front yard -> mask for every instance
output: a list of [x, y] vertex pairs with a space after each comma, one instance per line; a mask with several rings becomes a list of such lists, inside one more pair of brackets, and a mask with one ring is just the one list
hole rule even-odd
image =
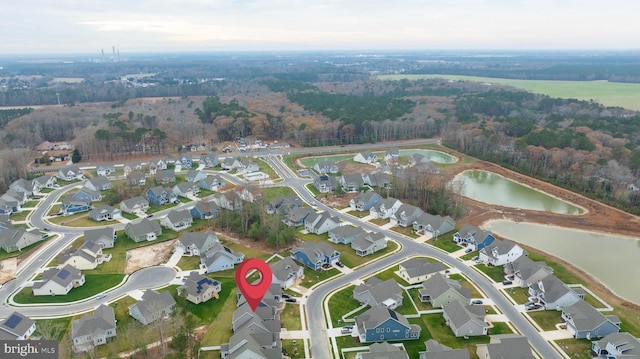
[[66, 295], [48, 296], [50, 295], [38, 296], [32, 296], [32, 287], [26, 287], [16, 294], [14, 298], [15, 302], [21, 304], [36, 304], [63, 303], [72, 302], [85, 299], [90, 298], [121, 283], [124, 277], [122, 274], [85, 274], [85, 284], [79, 287], [73, 289]]

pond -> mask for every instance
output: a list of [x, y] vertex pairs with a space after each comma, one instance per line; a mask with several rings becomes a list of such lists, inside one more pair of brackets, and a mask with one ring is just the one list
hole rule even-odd
[[581, 214], [583, 209], [568, 202], [559, 199], [548, 194], [508, 179], [502, 176], [492, 172], [479, 170], [469, 170], [461, 173], [456, 176], [453, 181], [455, 188], [458, 181], [462, 182], [462, 194], [467, 197], [483, 202], [502, 206], [534, 210], [544, 211], [562, 214]]
[[640, 239], [619, 235], [565, 228], [561, 227], [523, 222], [515, 222], [507, 220], [491, 220], [483, 223], [482, 228], [489, 230], [496, 234], [514, 241], [522, 243], [560, 258], [590, 274], [618, 295], [630, 301], [640, 304], [640, 285], [634, 284], [638, 282], [636, 265], [640, 260]]

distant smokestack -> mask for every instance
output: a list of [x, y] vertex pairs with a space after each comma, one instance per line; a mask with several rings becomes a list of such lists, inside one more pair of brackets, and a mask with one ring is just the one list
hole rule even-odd
[[102, 58], [104, 58], [104, 49], [101, 50]]
[[116, 57], [116, 53], [115, 46], [112, 46], [113, 58], [115, 59]]

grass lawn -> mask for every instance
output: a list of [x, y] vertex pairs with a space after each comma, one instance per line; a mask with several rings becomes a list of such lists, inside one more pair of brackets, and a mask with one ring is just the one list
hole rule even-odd
[[268, 203], [273, 199], [277, 197], [284, 196], [289, 196], [294, 194], [293, 190], [291, 188], [287, 187], [272, 187], [268, 188], [264, 188], [263, 190], [264, 196], [264, 203]]
[[522, 288], [514, 287], [504, 290], [519, 304], [523, 304], [529, 301], [529, 299], [528, 288]]
[[441, 236], [436, 240], [435, 238], [429, 239], [426, 243], [441, 249], [449, 253], [452, 253], [462, 248], [452, 240], [452, 236], [446, 235], [445, 236]]
[[426, 310], [430, 310], [437, 309], [432, 307], [429, 303], [425, 302], [421, 302], [420, 299], [419, 292], [420, 288], [417, 288], [413, 289], [409, 289], [408, 291], [411, 296], [413, 299], [418, 309], [418, 310], [422, 311]]
[[377, 79], [396, 80], [403, 78], [412, 80], [424, 78], [442, 78], [455, 81], [459, 80], [491, 83], [508, 85], [531, 92], [544, 94], [551, 97], [568, 98], [573, 98], [586, 101], [597, 99], [597, 102], [609, 106], [617, 106], [635, 110], [640, 110], [640, 106], [636, 100], [640, 94], [640, 87], [638, 84], [601, 81], [565, 81], [543, 80], [528, 80], [495, 78], [455, 75], [439, 75], [426, 74], [424, 75], [386, 75], [378, 76]]
[[137, 215], [125, 212], [121, 212], [121, 216], [129, 220], [136, 220], [140, 218]]
[[564, 351], [570, 358], [575, 359], [591, 359], [591, 341], [584, 339], [564, 339], [555, 341]]
[[[20, 256], [28, 257], [31, 253], [30, 252], [42, 244], [51, 239], [57, 239], [59, 236], [49, 236], [41, 241], [30, 245], [26, 247], [24, 247], [21, 251], [17, 251], [9, 253], [5, 252], [4, 250], [0, 250], [0, 260], [3, 260], [9, 258]], [[14, 225], [15, 228], [22, 228], [17, 225]]]
[[357, 218], [361, 218], [365, 217], [369, 215], [369, 212], [367, 211], [360, 211], [354, 210], [347, 212], [347, 213]]
[[489, 329], [489, 334], [491, 335], [504, 334], [509, 334], [513, 333], [513, 332], [509, 326], [504, 322], [494, 322], [492, 323], [493, 327]]
[[235, 251], [245, 254], [245, 258], [259, 258], [265, 260], [269, 258], [271, 254], [255, 248], [245, 246], [238, 243], [232, 242], [224, 239], [224, 237], [219, 237], [224, 245]]
[[177, 294], [177, 286], [171, 287], [170, 291], [179, 306], [183, 306], [187, 312], [193, 314], [196, 320], [194, 324], [196, 326], [200, 326], [208, 323], [212, 323], [214, 319], [221, 311], [224, 305], [229, 298], [235, 301], [235, 297], [230, 297], [231, 292], [235, 290], [235, 279], [226, 278], [217, 279], [221, 282], [221, 291], [218, 299], [213, 298], [204, 303], [194, 304], [181, 298]]
[[374, 276], [377, 278], [384, 281], [390, 279], [394, 279], [401, 284], [407, 284], [401, 278], [394, 273], [394, 272], [398, 270], [398, 266], [394, 264], [394, 266], [388, 268], [381, 272], [379, 272]]
[[381, 226], [385, 225], [389, 223], [389, 219], [373, 218], [368, 221], [376, 225]]
[[35, 207], [41, 202], [38, 200], [32, 200], [28, 201], [20, 207], [25, 208], [30, 208]]
[[353, 299], [352, 300], [353, 291], [355, 287], [353, 284], [333, 294], [329, 300], [328, 305], [331, 311], [331, 321], [334, 327], [339, 327], [343, 324], [337, 320], [341, 320], [342, 316], [360, 307], [360, 303]]
[[62, 303], [71, 302], [84, 299], [89, 298], [115, 286], [121, 283], [125, 275], [117, 274], [85, 274], [85, 284], [77, 288], [72, 289], [67, 295], [51, 296], [32, 296], [32, 287], [24, 287], [14, 298], [15, 302], [22, 304], [58, 303]]
[[417, 314], [416, 310], [413, 304], [409, 298], [407, 292], [403, 290], [402, 294], [403, 296], [403, 305], [395, 309], [395, 311], [403, 315], [416, 314]]
[[282, 342], [283, 353], [287, 353], [290, 358], [300, 358], [304, 357], [305, 347], [305, 341], [301, 339], [283, 339]]
[[[321, 194], [314, 186], [312, 183], [310, 183], [304, 186], [316, 197], [320, 196]], [[328, 194], [324, 194], [325, 196]]]
[[[420, 340], [416, 341], [412, 341], [408, 346], [406, 341], [405, 345], [410, 358], [417, 358], [419, 350], [424, 350], [424, 341], [431, 338], [454, 349], [466, 348], [469, 352], [472, 358], [476, 358], [476, 344], [482, 344], [489, 343], [491, 337], [485, 336], [468, 337], [470, 339], [456, 338], [450, 328], [444, 322], [442, 314], [432, 314], [428, 315], [424, 315], [419, 318], [412, 319], [408, 319], [411, 324], [419, 324], [423, 329], [423, 333], [421, 333]], [[424, 336], [425, 328], [428, 334]]]
[[328, 270], [315, 271], [305, 266], [304, 267], [304, 274], [305, 278], [300, 282], [300, 285], [306, 288], [309, 288], [317, 283], [334, 276], [339, 274], [341, 272], [335, 268], [332, 268]]
[[561, 311], [551, 310], [541, 310], [537, 311], [533, 311], [528, 313], [531, 318], [545, 331], [556, 330], [556, 324], [561, 323]]
[[258, 166], [259, 164], [260, 171], [268, 175], [270, 180], [274, 181], [280, 179], [280, 177], [263, 158], [259, 158], [257, 162]]
[[236, 308], [237, 301], [236, 298], [236, 288], [233, 287], [230, 294], [227, 299], [223, 304], [220, 310], [216, 315], [214, 319], [209, 326], [207, 331], [202, 340], [202, 346], [212, 346], [224, 344], [229, 342], [229, 339], [233, 333], [232, 326], [232, 321], [233, 313]]
[[317, 163], [324, 161], [331, 161], [337, 164], [338, 162], [353, 158], [356, 154], [355, 152], [351, 154], [327, 155], [304, 157], [299, 159], [299, 162], [304, 166], [308, 168], [312, 168]]
[[200, 188], [200, 191], [197, 196], [198, 198], [202, 198], [207, 197], [216, 193], [217, 192], [205, 189]]
[[120, 223], [117, 221], [96, 221], [90, 218], [87, 211], [82, 213], [78, 213], [67, 216], [59, 216], [48, 219], [53, 223], [71, 227], [100, 227], [112, 225]]
[[419, 237], [415, 232], [412, 227], [408, 227], [394, 226], [389, 229], [393, 231], [411, 238], [415, 239]]
[[584, 299], [587, 303], [591, 304], [594, 308], [603, 308], [606, 306], [605, 305], [593, 296], [587, 292], [585, 292], [585, 296]]
[[484, 273], [488, 276], [495, 282], [501, 282], [505, 280], [504, 275], [504, 269], [502, 266], [496, 267], [491, 267], [484, 264], [479, 264], [474, 266], [476, 269]]
[[191, 269], [195, 270], [199, 269], [200, 261], [200, 257], [198, 256], [182, 256], [177, 264], [177, 266], [183, 270], [191, 270]]
[[471, 260], [473, 257], [478, 256], [477, 252], [471, 252], [459, 257], [459, 259], [464, 261]]
[[10, 214], [10, 220], [15, 221], [24, 221], [31, 212], [31, 211], [26, 210], [22, 210], [22, 211]]
[[449, 277], [450, 279], [459, 280], [461, 283], [462, 288], [466, 288], [470, 289], [472, 297], [475, 298], [483, 297], [483, 296], [470, 281], [460, 274], [451, 274]]
[[43, 193], [50, 193], [54, 191], [55, 189], [56, 188], [52, 188], [44, 187], [46, 188], [42, 188], [40, 192]]
[[302, 328], [301, 324], [300, 311], [300, 306], [295, 304], [290, 303], [286, 303], [284, 308], [280, 315], [281, 321], [285, 328], [290, 331], [293, 330], [301, 330]]
[[66, 332], [70, 331], [71, 317], [65, 317], [63, 318], [49, 319], [39, 320], [35, 320], [36, 324], [36, 330], [33, 336], [41, 336], [45, 340], [56, 340], [60, 341], [64, 336]]

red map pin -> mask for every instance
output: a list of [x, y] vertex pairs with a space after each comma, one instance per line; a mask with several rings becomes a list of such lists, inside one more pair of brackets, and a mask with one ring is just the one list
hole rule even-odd
[[[253, 311], [255, 311], [264, 296], [268, 290], [272, 282], [272, 273], [268, 263], [254, 257], [243, 262], [238, 266], [235, 277], [237, 285], [243, 295]], [[257, 270], [261, 275], [261, 279], [259, 283], [255, 285], [249, 283], [246, 278], [247, 273], [253, 269]]]

